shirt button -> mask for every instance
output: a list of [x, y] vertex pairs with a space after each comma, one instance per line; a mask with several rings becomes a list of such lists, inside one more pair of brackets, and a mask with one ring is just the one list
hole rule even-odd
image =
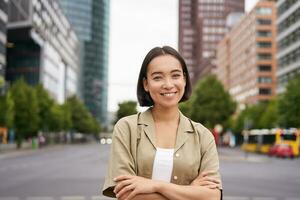
[[178, 157], [179, 157], [179, 153], [176, 153], [175, 156]]
[[176, 176], [173, 177], [175, 181], [176, 180], [179, 178]]

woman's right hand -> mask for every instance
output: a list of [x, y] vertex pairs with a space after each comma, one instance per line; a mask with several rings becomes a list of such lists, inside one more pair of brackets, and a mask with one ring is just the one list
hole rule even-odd
[[216, 179], [208, 176], [208, 175], [213, 172], [210, 171], [206, 171], [208, 172], [202, 172], [198, 177], [194, 179], [190, 185], [195, 186], [201, 186], [206, 187], [210, 189], [214, 189], [219, 188], [221, 187], [220, 183], [221, 182]]

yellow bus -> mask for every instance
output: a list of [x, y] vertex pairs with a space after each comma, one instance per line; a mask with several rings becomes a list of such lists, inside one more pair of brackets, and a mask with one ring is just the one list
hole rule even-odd
[[242, 150], [250, 152], [269, 153], [268, 152], [271, 146], [275, 143], [276, 139], [276, 129], [253, 129], [251, 130], [244, 130], [243, 133], [244, 138], [244, 142], [242, 146]]
[[300, 140], [300, 130], [295, 128], [291, 128], [289, 129], [278, 129], [276, 133], [276, 140], [275, 144], [286, 144], [290, 146], [291, 146], [294, 156], [299, 156]]
[[300, 130], [295, 128], [286, 129], [282, 129], [276, 128], [278, 129], [260, 129], [244, 130], [242, 133], [244, 137], [244, 142], [242, 146], [242, 150], [249, 152], [256, 152], [263, 153], [265, 154], [269, 152], [270, 147], [276, 144], [276, 145], [283, 144], [287, 144], [291, 146], [293, 151], [294, 156], [298, 156], [299, 154], [300, 142]]

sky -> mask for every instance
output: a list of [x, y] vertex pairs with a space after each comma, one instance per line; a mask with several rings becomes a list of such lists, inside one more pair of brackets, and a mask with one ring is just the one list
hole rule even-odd
[[[113, 112], [118, 109], [118, 103], [123, 101], [132, 100], [137, 101], [136, 94], [136, 85], [140, 67], [145, 56], [149, 50], [156, 46], [169, 45], [177, 49], [178, 37], [178, 0], [111, 0], [110, 17], [110, 34], [109, 57], [109, 77], [108, 100], [108, 111]], [[258, 0], [245, 0], [246, 4], [245, 6], [246, 12], [251, 10]]]

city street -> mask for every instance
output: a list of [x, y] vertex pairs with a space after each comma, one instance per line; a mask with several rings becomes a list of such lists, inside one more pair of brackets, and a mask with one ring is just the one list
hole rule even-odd
[[[90, 144], [78, 145], [57, 146], [36, 151], [28, 151], [0, 154], [0, 200], [96, 200], [104, 200], [110, 198], [99, 196], [104, 177], [107, 158], [110, 145]], [[223, 178], [224, 200], [300, 200], [300, 193], [299, 189], [300, 181], [300, 175], [299, 170], [300, 162], [299, 158], [293, 160], [287, 159], [270, 158], [263, 155], [251, 154], [247, 155], [237, 149], [219, 148], [221, 163], [221, 170]]]

